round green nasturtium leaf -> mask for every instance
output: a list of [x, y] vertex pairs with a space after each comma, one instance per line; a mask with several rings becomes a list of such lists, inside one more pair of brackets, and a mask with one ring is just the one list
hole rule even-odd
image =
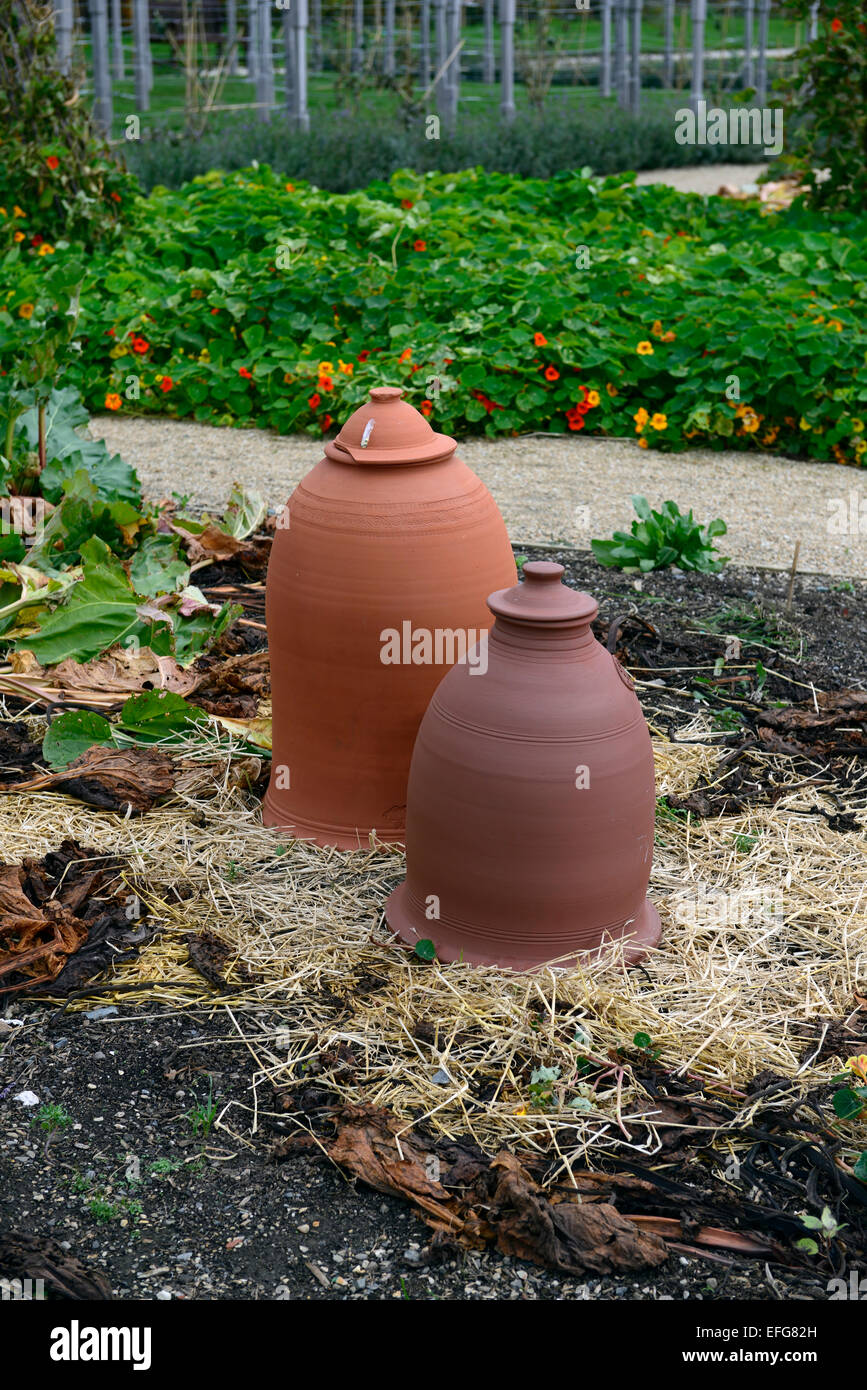
[[415, 953], [418, 958], [424, 961], [433, 961], [436, 957], [436, 949], [432, 940], [428, 939], [420, 939], [415, 946]]
[[95, 745], [110, 745], [114, 743], [110, 724], [103, 716], [88, 710], [67, 711], [53, 719], [43, 741], [43, 758], [54, 770], [62, 770], [82, 754]]

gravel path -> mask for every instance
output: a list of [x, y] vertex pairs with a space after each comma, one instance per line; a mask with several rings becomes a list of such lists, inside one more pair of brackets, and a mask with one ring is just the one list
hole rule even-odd
[[[867, 576], [867, 473], [828, 463], [810, 463], [768, 455], [696, 450], [673, 455], [641, 450], [630, 440], [531, 436], [503, 440], [466, 439], [460, 446], [461, 456], [485, 481], [499, 505], [515, 543], [564, 543], [587, 550], [591, 537], [607, 536], [633, 519], [630, 495], [640, 491], [654, 507], [669, 497], [704, 522], [720, 515], [730, 527], [721, 549], [737, 563], [775, 568], [789, 567], [797, 540], [801, 541], [799, 569], [851, 577]], [[321, 455], [315, 440], [307, 436], [280, 437], [257, 429], [226, 429], [167, 419], [98, 417], [90, 429], [137, 468], [148, 496], [155, 499], [178, 491], [188, 495], [193, 505], [219, 507], [235, 479], [261, 491], [272, 507], [279, 507]], [[842, 523], [835, 534], [830, 525], [846, 508]]]
[[716, 194], [722, 185], [732, 185], [738, 188], [756, 184], [769, 167], [768, 163], [739, 164], [735, 163], [720, 163], [677, 168], [664, 168], [641, 171], [636, 176], [636, 185], [661, 183], [684, 192], [707, 194]]

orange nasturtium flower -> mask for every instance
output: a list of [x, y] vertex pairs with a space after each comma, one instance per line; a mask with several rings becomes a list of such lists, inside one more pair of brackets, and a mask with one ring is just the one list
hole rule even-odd
[[653, 355], [654, 351], [652, 344], [648, 340], [644, 340], [639, 342], [636, 349], [638, 355]]
[[421, 413], [426, 417], [430, 416], [433, 408], [433, 403], [428, 399], [426, 399], [421, 402], [420, 409]]
[[613, 398], [617, 396], [618, 392], [615, 386], [609, 381], [606, 385], [606, 390], [609, 396]]
[[832, 32], [837, 33], [841, 31], [843, 27], [842, 21], [838, 18], [834, 18], [831, 22], [831, 28]]
[[848, 1059], [845, 1063], [845, 1068], [853, 1072], [861, 1079], [867, 1082], [867, 1054], [863, 1054], [858, 1056], [854, 1056]]
[[32, 317], [34, 310], [34, 303], [26, 302], [20, 306], [18, 311], [19, 317], [28, 320]]
[[25, 238], [25, 234], [19, 230], [14, 233], [13, 240], [16, 242], [22, 242]]
[[600, 398], [598, 391], [592, 389], [588, 392], [587, 399], [587, 403], [590, 408], [599, 406]]
[[638, 441], [640, 448], [648, 448], [648, 442], [646, 438], [642, 436]]
[[657, 431], [664, 431], [667, 427], [667, 418], [664, 413], [658, 412], [653, 414], [650, 420], [651, 427]]
[[633, 417], [636, 425], [636, 432], [641, 433], [650, 417], [647, 411], [644, 407], [640, 407]]
[[23, 218], [26, 216], [25, 212], [17, 205], [13, 205], [13, 216]]
[[661, 336], [663, 332], [662, 324], [660, 320], [656, 320], [652, 325], [651, 332], [656, 336]]
[[558, 380], [560, 376], [559, 372], [553, 365], [549, 365], [545, 370], [544, 375], [546, 379], [551, 382]]
[[121, 397], [116, 393], [108, 393], [105, 398], [105, 408], [112, 411], [116, 411], [120, 409], [122, 404]]
[[398, 358], [399, 362], [408, 361], [412, 356], [412, 348], [405, 348], [401, 353]]
[[332, 375], [334, 370], [333, 364], [328, 361], [321, 361], [318, 366], [318, 375], [327, 377]]
[[46, 157], [46, 163], [50, 170], [54, 171], [59, 167], [60, 161], [58, 157], [54, 155]]
[[43, 242], [39, 247], [37, 255], [42, 256], [54, 254], [54, 248], [48, 242]]
[[547, 345], [547, 338], [540, 332], [535, 332], [533, 341], [535, 347], [542, 347]]

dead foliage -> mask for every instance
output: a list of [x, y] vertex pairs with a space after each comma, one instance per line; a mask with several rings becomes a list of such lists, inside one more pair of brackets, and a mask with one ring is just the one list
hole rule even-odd
[[[237, 953], [213, 932], [206, 929], [198, 933], [188, 933], [185, 938], [190, 962], [207, 981], [215, 986], [222, 992], [240, 988], [242, 984], [255, 983], [255, 978], [244, 965], [236, 960]], [[227, 982], [226, 970], [234, 960], [235, 971], [241, 984]]]
[[89, 805], [123, 814], [142, 814], [171, 792], [175, 785], [175, 764], [168, 754], [157, 748], [119, 749], [94, 745], [60, 771], [46, 771], [25, 782], [8, 785], [4, 790], [18, 792], [57, 791], [73, 796]]
[[149, 935], [144, 925], [145, 908], [123, 878], [124, 861], [68, 839], [41, 860], [26, 857], [20, 865], [0, 864], [0, 994], [39, 992], [65, 996], [95, 976], [112, 961], [123, 958]]
[[0, 1235], [0, 1267], [6, 1280], [40, 1280], [44, 1282], [46, 1294], [57, 1299], [80, 1301], [108, 1301], [113, 1299], [111, 1287], [102, 1272], [91, 1268], [51, 1239], [21, 1231], [11, 1231]]
[[[478, 1250], [491, 1245], [501, 1252], [564, 1273], [611, 1273], [657, 1266], [667, 1261], [668, 1253], [658, 1234], [641, 1230], [607, 1201], [587, 1202], [575, 1191], [544, 1192], [513, 1154], [502, 1152], [490, 1160], [470, 1150], [459, 1154], [444, 1172], [435, 1146], [421, 1141], [387, 1111], [365, 1106], [344, 1106], [334, 1118], [335, 1134], [324, 1143], [327, 1156], [344, 1170], [377, 1191], [410, 1200], [442, 1243], [454, 1243]], [[316, 1141], [302, 1135], [278, 1142], [273, 1153], [275, 1158], [316, 1147]]]

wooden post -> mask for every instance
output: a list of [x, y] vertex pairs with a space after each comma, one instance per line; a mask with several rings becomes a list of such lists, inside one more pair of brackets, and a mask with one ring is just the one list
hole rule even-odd
[[514, 90], [514, 30], [516, 10], [516, 0], [500, 0], [501, 52], [501, 71], [500, 78], [501, 90], [500, 113], [504, 120], [511, 121], [516, 113]]
[[751, 88], [754, 82], [753, 61], [753, 35], [754, 13], [754, 0], [744, 0], [744, 88]]
[[446, 0], [431, 0], [434, 14], [434, 93], [437, 110], [441, 117], [448, 118], [448, 97], [447, 76], [444, 70], [447, 56], [447, 25]]
[[461, 14], [462, 0], [448, 0], [447, 15], [448, 19], [447, 30], [447, 38], [448, 56], [455, 55], [450, 63], [448, 73], [449, 120], [452, 126], [456, 125], [459, 98], [461, 58], [460, 53], [455, 54], [461, 38]]
[[674, 34], [675, 0], [664, 0], [664, 46], [663, 85], [666, 89], [674, 86]]
[[352, 59], [352, 69], [356, 72], [361, 72], [364, 61], [364, 0], [354, 0], [353, 20], [354, 32], [354, 39]]
[[[284, 35], [291, 30], [291, 43], [287, 43], [287, 91], [291, 90], [292, 96], [291, 119], [297, 128], [306, 132], [310, 127], [307, 93], [307, 32], [309, 20], [308, 11], [308, 0], [294, 0], [293, 7], [284, 19]], [[292, 75], [290, 84], [290, 56], [292, 67]]]
[[758, 32], [756, 74], [756, 83], [757, 103], [760, 107], [765, 105], [767, 98], [767, 49], [771, 0], [758, 0]]
[[237, 35], [238, 30], [237, 23], [237, 0], [227, 0], [226, 17], [226, 39], [227, 71], [230, 76], [237, 76], [238, 68]]
[[420, 43], [419, 76], [422, 89], [426, 91], [430, 80], [430, 0], [420, 0]]
[[133, 40], [134, 88], [136, 109], [139, 113], [148, 111], [150, 102], [149, 94], [150, 90], [148, 78], [148, 55], [147, 0], [133, 0]]
[[113, 73], [114, 79], [119, 81], [124, 79], [125, 75], [122, 17], [122, 5], [121, 0], [111, 0], [112, 53], [113, 57]]
[[283, 35], [285, 74], [284, 86], [286, 110], [290, 122], [294, 122], [297, 105], [296, 87], [297, 61], [295, 50], [296, 32], [291, 10], [283, 11]]
[[109, 36], [107, 0], [90, 0], [90, 10], [94, 89], [94, 121], [103, 134], [110, 135], [113, 114], [110, 66], [109, 59]]
[[392, 78], [395, 74], [395, 0], [385, 0], [384, 31], [384, 44], [383, 67], [385, 76]]
[[601, 49], [599, 83], [599, 90], [602, 97], [607, 98], [611, 96], [612, 48], [611, 43], [611, 14], [612, 0], [601, 0]]
[[323, 52], [322, 21], [322, 0], [312, 0], [312, 66], [318, 72], [323, 70], [324, 63]]
[[248, 0], [247, 7], [248, 16], [247, 33], [247, 60], [248, 80], [254, 83], [258, 84], [258, 60], [259, 52], [258, 29], [259, 0]]
[[706, 17], [706, 0], [692, 0], [692, 69], [690, 102], [693, 110], [697, 110], [698, 102], [703, 99], [704, 63], [704, 41]]
[[257, 99], [260, 119], [265, 122], [270, 122], [270, 113], [274, 98], [274, 86], [271, 15], [271, 0], [260, 0], [258, 8], [257, 21], [258, 48], [257, 57]]
[[144, 26], [145, 40], [144, 53], [146, 65], [148, 93], [152, 91], [154, 83], [152, 50], [151, 47], [150, 5], [145, 2], [144, 9]]
[[494, 0], [484, 0], [484, 42], [483, 65], [483, 82], [490, 85], [494, 84], [496, 80], [495, 42], [494, 25]]
[[630, 0], [614, 0], [615, 35], [614, 54], [614, 83], [618, 105], [623, 108], [627, 108], [629, 104], [628, 39], [628, 18], [627, 5]]
[[68, 73], [71, 67], [72, 57], [74, 21], [73, 0], [57, 0], [54, 18], [58, 60], [58, 65], [62, 73]]
[[641, 72], [640, 68], [641, 42], [642, 0], [631, 0], [631, 48], [630, 71], [630, 108], [634, 115], [639, 113], [641, 101]]

